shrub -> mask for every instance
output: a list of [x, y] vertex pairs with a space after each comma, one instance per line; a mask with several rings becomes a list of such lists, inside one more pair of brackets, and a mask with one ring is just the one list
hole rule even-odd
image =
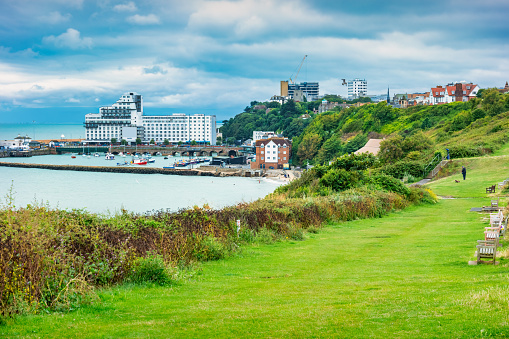
[[378, 174], [373, 176], [372, 176], [371, 180], [375, 185], [381, 189], [391, 192], [398, 193], [407, 196], [410, 192], [408, 188], [399, 180], [391, 176], [383, 174]]
[[197, 260], [201, 261], [205, 261], [218, 260], [226, 257], [228, 251], [225, 245], [219, 241], [219, 240], [212, 236], [206, 236], [202, 241], [198, 241], [198, 245], [195, 248], [194, 256], [195, 256]]
[[128, 277], [128, 281], [135, 283], [154, 283], [160, 285], [166, 285], [172, 282], [171, 276], [167, 268], [161, 255], [149, 252], [146, 257], [140, 257], [136, 259], [134, 263], [130, 273]]

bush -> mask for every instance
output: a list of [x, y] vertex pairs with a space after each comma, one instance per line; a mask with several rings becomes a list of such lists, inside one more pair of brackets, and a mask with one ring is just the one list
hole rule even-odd
[[224, 244], [219, 241], [219, 240], [212, 236], [206, 236], [202, 241], [198, 241], [199, 245], [195, 247], [195, 251], [194, 255], [198, 261], [205, 261], [218, 260], [226, 257], [228, 250]]
[[421, 159], [417, 161], [402, 161], [391, 164], [378, 168], [376, 172], [382, 173], [393, 177], [399, 179], [403, 179], [405, 175], [410, 175], [416, 178], [419, 178], [423, 176], [423, 172], [426, 165]]
[[154, 283], [162, 286], [171, 283], [172, 279], [168, 269], [167, 268], [161, 255], [155, 254], [151, 252], [145, 257], [141, 257], [136, 259], [127, 280], [131, 282], [139, 284], [142, 283]]
[[407, 196], [410, 192], [408, 187], [407, 187], [399, 180], [391, 176], [383, 174], [379, 174], [372, 176], [371, 181], [378, 187], [386, 191], [397, 193]]

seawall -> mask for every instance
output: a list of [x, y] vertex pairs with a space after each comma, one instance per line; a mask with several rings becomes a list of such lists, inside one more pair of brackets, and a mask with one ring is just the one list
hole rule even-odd
[[[116, 167], [96, 166], [61, 165], [42, 164], [22, 163], [0, 162], [0, 166], [7, 167], [30, 168], [55, 170], [78, 171], [98, 172], [117, 173], [153, 174], [179, 175], [194, 176], [213, 176], [217, 177], [226, 175], [220, 171], [214, 172], [201, 171], [196, 169], [168, 169], [144, 167], [130, 167], [120, 166]], [[242, 173], [228, 173], [229, 176], [242, 176]]]

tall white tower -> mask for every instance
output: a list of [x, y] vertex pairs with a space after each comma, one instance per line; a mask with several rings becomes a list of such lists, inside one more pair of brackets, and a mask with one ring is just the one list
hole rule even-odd
[[355, 99], [361, 97], [367, 96], [367, 82], [365, 79], [361, 79], [355, 78], [357, 79], [349, 80], [347, 84], [348, 90], [348, 99]]

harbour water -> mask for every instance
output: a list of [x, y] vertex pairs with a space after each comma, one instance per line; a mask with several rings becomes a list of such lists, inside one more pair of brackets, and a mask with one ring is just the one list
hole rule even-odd
[[[104, 173], [90, 172], [60, 171], [37, 169], [0, 167], [0, 205], [6, 205], [9, 192], [12, 186], [15, 207], [24, 207], [28, 204], [44, 204], [53, 208], [70, 209], [85, 209], [91, 212], [109, 214], [117, 213], [123, 208], [129, 211], [140, 213], [161, 209], [175, 211], [185, 208], [207, 204], [213, 208], [219, 208], [244, 202], [248, 202], [261, 198], [274, 191], [281, 183], [276, 181], [261, 179], [234, 177], [217, 178], [219, 177], [181, 176], [150, 174]], [[15, 124], [0, 124], [0, 140], [12, 139], [18, 135], [27, 135], [35, 139], [52, 139], [59, 140], [63, 133], [66, 139], [84, 137], [83, 124], [58, 125]], [[99, 157], [83, 157], [77, 154], [75, 159], [69, 154], [58, 155], [36, 156], [28, 158], [0, 158], [0, 161], [22, 162], [47, 164], [105, 166], [116, 166], [118, 162], [131, 161], [130, 157], [123, 158], [118, 156], [113, 160], [106, 160], [103, 154]], [[144, 165], [151, 167], [161, 167], [168, 166], [183, 157], [171, 157], [165, 160], [162, 156], [158, 156], [153, 164]]]
[[237, 177], [223, 177], [178, 176], [170, 175], [82, 172], [0, 167], [0, 204], [6, 205], [9, 192], [12, 186], [15, 207], [24, 207], [28, 204], [40, 204], [47, 205], [53, 208], [70, 209], [85, 209], [91, 212], [107, 214], [113, 214], [119, 212], [122, 208], [132, 212], [141, 213], [160, 209], [175, 211], [185, 208], [207, 204], [213, 208], [219, 208], [244, 202], [250, 202], [263, 197], [275, 190], [281, 183], [271, 180]]
[[[92, 166], [117, 166], [117, 164], [125, 164], [125, 162], [130, 163], [134, 158], [130, 156], [123, 157], [119, 155], [115, 155], [115, 160], [105, 160], [105, 153], [100, 153], [97, 157], [93, 155], [93, 149], [92, 154], [89, 156], [67, 154], [57, 155], [50, 155], [27, 157], [12, 157], [0, 158], [0, 161], [10, 162], [44, 164], [67, 165]], [[186, 161], [190, 159], [190, 157], [171, 156], [166, 159], [162, 156], [153, 156], [152, 159], [156, 161], [142, 166], [160, 168], [170, 166], [177, 162]], [[205, 163], [194, 164], [181, 168], [196, 168]], [[211, 157], [199, 157], [205, 159], [211, 159]], [[131, 166], [135, 166], [139, 167], [139, 165], [129, 165]]]

